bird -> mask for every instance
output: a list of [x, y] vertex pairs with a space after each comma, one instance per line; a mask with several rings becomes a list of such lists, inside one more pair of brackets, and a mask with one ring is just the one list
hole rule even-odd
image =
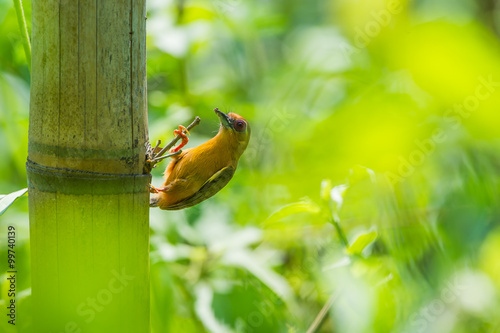
[[165, 182], [162, 187], [158, 188], [151, 186], [152, 195], [150, 199], [150, 207], [158, 207], [163, 210], [178, 210], [191, 207], [213, 196], [229, 183], [235, 172], [239, 160], [249, 143], [251, 130], [248, 121], [238, 114], [232, 113], [226, 114], [215, 107], [214, 111], [220, 120], [219, 132], [214, 137], [199, 146], [181, 151], [180, 150], [189, 140], [181, 130], [185, 129], [181, 127], [173, 133], [182, 136], [182, 144], [170, 151], [178, 154], [173, 156], [164, 173]]

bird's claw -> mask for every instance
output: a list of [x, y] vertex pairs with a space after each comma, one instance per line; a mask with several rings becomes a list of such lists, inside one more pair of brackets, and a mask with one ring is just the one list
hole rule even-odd
[[161, 192], [165, 190], [165, 188], [157, 188], [150, 184], [149, 185], [149, 189], [150, 193], [157, 193]]
[[[170, 152], [172, 153], [176, 153], [182, 148], [189, 142], [189, 138], [186, 135], [187, 134], [190, 135], [189, 131], [183, 126], [181, 125], [179, 125], [179, 129], [175, 130], [174, 131], [174, 136], [180, 135], [179, 136], [181, 137], [182, 141], [177, 147], [171, 149]], [[184, 130], [187, 133], [185, 134], [184, 135]]]

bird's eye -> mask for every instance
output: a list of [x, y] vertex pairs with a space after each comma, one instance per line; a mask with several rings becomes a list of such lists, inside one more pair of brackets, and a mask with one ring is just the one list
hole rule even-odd
[[245, 130], [246, 126], [246, 125], [245, 121], [242, 120], [238, 120], [234, 122], [234, 128], [239, 132], [243, 132]]

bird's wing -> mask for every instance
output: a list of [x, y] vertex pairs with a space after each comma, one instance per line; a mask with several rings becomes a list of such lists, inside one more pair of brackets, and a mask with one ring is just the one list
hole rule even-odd
[[214, 195], [224, 187], [230, 180], [234, 174], [236, 168], [229, 166], [220, 170], [207, 180], [197, 192], [191, 196], [177, 203], [167, 207], [162, 208], [168, 210], [176, 210], [185, 208], [193, 206], [209, 198]]
[[183, 151], [182, 152], [181, 154], [172, 156], [171, 159], [172, 159], [165, 170], [164, 174], [164, 178], [167, 179], [169, 179], [168, 178], [173, 170], [174, 170], [175, 166], [187, 155], [191, 149], [187, 149]]

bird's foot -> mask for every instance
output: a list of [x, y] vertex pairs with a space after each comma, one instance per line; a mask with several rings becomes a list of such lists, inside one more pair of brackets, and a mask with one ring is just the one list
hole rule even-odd
[[[144, 173], [149, 174], [154, 167], [162, 160], [169, 157], [173, 157], [178, 155], [182, 153], [181, 148], [187, 144], [189, 140], [186, 135], [187, 133], [189, 136], [189, 129], [192, 129], [200, 123], [200, 118], [196, 117], [194, 121], [186, 128], [180, 124], [179, 130], [174, 131], [175, 138], [163, 148], [159, 147], [161, 142], [159, 139], [154, 149], [148, 141], [145, 145], [146, 151], [146, 160], [144, 166]], [[170, 154], [164, 155], [164, 153], [168, 151], [177, 142], [178, 138], [182, 138], [181, 144], [176, 148], [170, 150]]]
[[[187, 134], [190, 135], [189, 131], [183, 126], [181, 125], [179, 125], [179, 129], [178, 130], [174, 130], [174, 136], [180, 135], [179, 136], [181, 137], [182, 141], [177, 147], [171, 149], [170, 152], [172, 153], [176, 153], [182, 148], [189, 142], [189, 138], [185, 135]], [[184, 132], [185, 130], [186, 134]]]
[[149, 185], [149, 189], [150, 193], [157, 193], [165, 191], [165, 188], [164, 187], [160, 188], [157, 188], [150, 184]]

